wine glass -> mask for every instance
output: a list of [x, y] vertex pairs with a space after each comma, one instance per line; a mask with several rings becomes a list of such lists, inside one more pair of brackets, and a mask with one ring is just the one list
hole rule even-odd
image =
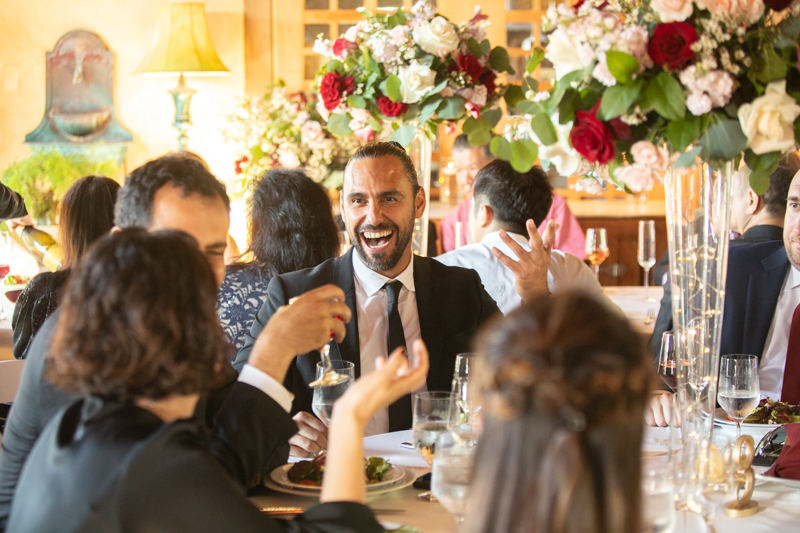
[[641, 499], [640, 533], [672, 533], [676, 525], [676, 519], [674, 499], [674, 491], [669, 462], [659, 458], [651, 458], [642, 461], [641, 478]]
[[480, 430], [479, 413], [481, 407], [477, 397], [476, 387], [470, 385], [474, 375], [473, 371], [476, 358], [476, 353], [463, 353], [457, 355], [452, 385], [453, 400], [451, 404], [448, 419], [448, 428], [453, 437], [457, 439], [462, 446], [474, 446], [477, 442], [478, 435]]
[[760, 396], [760, 390], [758, 370], [758, 359], [755, 355], [739, 354], [722, 355], [720, 370], [717, 399], [720, 405], [725, 411], [736, 423], [736, 439], [741, 435], [741, 422], [748, 417], [759, 404]]
[[655, 230], [654, 221], [650, 220], [640, 220], [639, 225], [638, 240], [637, 259], [639, 264], [645, 271], [644, 279], [645, 293], [645, 297], [640, 301], [649, 302], [656, 302], [655, 299], [649, 296], [649, 271], [656, 262], [655, 241]]
[[[448, 392], [422, 392], [414, 394], [412, 398], [413, 412], [413, 441], [415, 449], [425, 460], [430, 466], [433, 462], [436, 450], [436, 440], [438, 435], [448, 431], [447, 427], [452, 394]], [[418, 499], [432, 502], [437, 500], [429, 490], [418, 495]]]
[[672, 332], [664, 332], [662, 336], [662, 341], [658, 361], [658, 372], [661, 378], [673, 393], [677, 387], [677, 364], [674, 341], [674, 336]]
[[607, 243], [607, 234], [605, 228], [591, 228], [587, 229], [585, 251], [589, 261], [593, 266], [596, 277], [599, 282], [599, 271], [600, 265], [609, 255], [609, 251]]
[[[335, 402], [342, 396], [354, 381], [354, 363], [348, 361], [336, 360], [331, 361], [332, 368], [336, 373], [347, 377], [348, 379], [342, 383], [329, 386], [320, 386], [313, 389], [312, 409], [315, 415], [328, 426], [330, 422]], [[317, 380], [321, 379], [326, 370], [324, 363], [320, 361], [316, 366], [316, 376]]]
[[708, 444], [708, 453], [701, 453], [701, 461], [707, 461], [707, 465], [703, 465], [708, 471], [708, 481], [701, 490], [697, 498], [689, 502], [689, 509], [700, 513], [706, 523], [709, 531], [713, 531], [712, 523], [716, 515], [723, 506], [734, 498], [735, 491], [733, 455], [733, 446], [730, 438], [723, 433], [714, 432]]
[[433, 462], [431, 488], [435, 497], [453, 516], [457, 525], [460, 526], [464, 521], [467, 510], [470, 483], [475, 457], [475, 447], [464, 446], [447, 431], [438, 435], [436, 443], [436, 455]]
[[8, 239], [8, 233], [4, 231], [0, 233], [0, 285], [2, 285], [2, 290], [0, 296], [0, 321], [8, 318], [5, 308], [5, 279], [10, 272], [10, 266], [8, 260]]

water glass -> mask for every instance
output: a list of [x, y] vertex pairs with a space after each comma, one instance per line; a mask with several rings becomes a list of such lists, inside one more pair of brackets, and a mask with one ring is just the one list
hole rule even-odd
[[642, 461], [641, 482], [641, 491], [642, 501], [640, 533], [670, 533], [674, 531], [676, 522], [673, 483], [671, 477], [669, 461], [659, 458], [654, 458]]
[[448, 420], [448, 428], [452, 435], [464, 446], [473, 446], [477, 443], [477, 439], [480, 431], [480, 413], [481, 406], [477, 396], [477, 387], [473, 384], [475, 380], [475, 375], [474, 371], [477, 353], [462, 353], [457, 355], [452, 384], [453, 401], [451, 402]]
[[664, 332], [662, 336], [662, 341], [658, 361], [658, 372], [661, 378], [671, 391], [675, 392], [677, 385], [677, 364], [674, 340], [674, 336], [672, 332]]
[[[415, 449], [425, 460], [429, 464], [433, 463], [436, 453], [436, 441], [439, 434], [448, 432], [448, 423], [452, 394], [451, 392], [423, 392], [412, 395], [413, 421], [413, 441]], [[417, 496], [420, 500], [429, 501], [437, 501], [431, 492], [426, 492]]]
[[722, 355], [720, 369], [717, 398], [720, 405], [725, 411], [736, 423], [736, 439], [741, 435], [741, 424], [753, 411], [758, 406], [760, 399], [760, 388], [758, 370], [758, 359], [755, 355], [737, 354]]
[[607, 234], [605, 228], [588, 228], [586, 235], [586, 241], [585, 250], [588, 260], [593, 266], [596, 277], [599, 282], [599, 272], [600, 264], [608, 258], [609, 252], [607, 241]]
[[703, 486], [699, 494], [690, 505], [690, 509], [699, 512], [709, 527], [720, 509], [735, 498], [735, 485], [734, 478], [735, 468], [733, 462], [733, 447], [731, 439], [725, 434], [720, 432], [714, 432], [708, 444], [707, 452], [703, 460], [707, 461], [707, 465], [703, 465], [708, 469], [708, 483]]
[[656, 302], [655, 299], [649, 296], [649, 271], [655, 265], [656, 259], [656, 251], [655, 228], [653, 220], [639, 220], [639, 227], [638, 238], [637, 259], [639, 264], [644, 270], [644, 276], [645, 296], [642, 301], [647, 302]]
[[451, 434], [444, 432], [437, 437], [436, 446], [437, 453], [433, 462], [431, 489], [436, 498], [453, 516], [457, 525], [462, 524], [467, 511], [469, 492], [469, 486], [472, 475], [476, 448], [463, 446]]
[[[333, 370], [339, 374], [346, 375], [349, 379], [343, 383], [331, 386], [316, 387], [313, 389], [312, 410], [317, 417], [327, 425], [329, 426], [335, 402], [347, 391], [354, 381], [354, 365], [352, 362], [339, 360], [332, 360], [331, 363]], [[321, 361], [316, 364], [316, 379], [320, 379], [326, 370], [322, 361]]]

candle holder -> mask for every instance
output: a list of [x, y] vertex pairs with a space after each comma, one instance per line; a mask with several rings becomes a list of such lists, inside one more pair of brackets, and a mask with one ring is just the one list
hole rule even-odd
[[736, 500], [726, 504], [724, 511], [727, 516], [734, 517], [745, 517], [757, 514], [759, 507], [758, 501], [751, 500], [755, 484], [755, 474], [751, 465], [754, 457], [754, 439], [748, 435], [742, 435], [736, 441], [733, 453], [733, 461], [736, 468], [735, 476], [736, 492]]

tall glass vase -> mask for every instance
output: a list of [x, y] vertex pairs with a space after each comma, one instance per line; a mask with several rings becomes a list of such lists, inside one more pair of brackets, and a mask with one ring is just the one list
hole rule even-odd
[[716, 400], [724, 295], [728, 253], [731, 191], [734, 167], [731, 161], [719, 168], [702, 162], [692, 169], [671, 169], [666, 176], [666, 208], [670, 257], [670, 275], [673, 298], [673, 315], [676, 350], [679, 363], [677, 399], [682, 416], [682, 458], [679, 475], [679, 504], [698, 511], [703, 501], [702, 492], [707, 485], [710, 443]]
[[414, 231], [412, 239], [412, 250], [414, 254], [422, 256], [427, 256], [428, 244], [429, 214], [431, 181], [431, 170], [432, 142], [422, 129], [418, 129], [416, 136], [409, 146], [408, 151], [416, 169], [419, 183], [423, 189], [426, 198], [425, 209], [423, 215], [415, 220]]

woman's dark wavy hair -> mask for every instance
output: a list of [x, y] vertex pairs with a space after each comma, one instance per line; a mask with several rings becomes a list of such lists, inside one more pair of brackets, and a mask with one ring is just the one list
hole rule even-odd
[[225, 357], [227, 341], [215, 312], [217, 285], [210, 266], [192, 238], [182, 232], [168, 231], [149, 233], [139, 228], [129, 228], [105, 238], [94, 245], [75, 268], [65, 290], [58, 323], [47, 361], [46, 376], [56, 385], [69, 392], [85, 396], [90, 395], [127, 402], [140, 398], [158, 399], [173, 394], [203, 393], [222, 385], [232, 371]]
[[564, 293], [538, 299], [484, 327], [478, 339], [478, 380], [482, 394], [484, 427], [478, 446], [473, 478], [481, 481], [471, 486], [471, 508], [466, 521], [468, 533], [610, 533], [639, 531], [640, 446], [644, 422], [643, 412], [653, 377], [641, 337], [633, 331], [626, 319], [592, 297], [581, 293]]
[[64, 255], [64, 264], [68, 267], [75, 265], [89, 247], [93, 243], [108, 233], [114, 225], [114, 211], [118, 193], [121, 187], [116, 181], [102, 176], [86, 176], [73, 183], [66, 192], [60, 204], [59, 211], [59, 225], [60, 239]]
[[338, 256], [340, 248], [338, 227], [334, 221], [330, 202], [323, 188], [305, 175], [302, 171], [290, 170], [270, 170], [261, 175], [253, 187], [253, 193], [249, 203], [249, 218], [250, 244], [248, 249], [255, 257], [254, 262], [264, 269], [269, 277], [279, 274], [313, 267], [328, 259]]

